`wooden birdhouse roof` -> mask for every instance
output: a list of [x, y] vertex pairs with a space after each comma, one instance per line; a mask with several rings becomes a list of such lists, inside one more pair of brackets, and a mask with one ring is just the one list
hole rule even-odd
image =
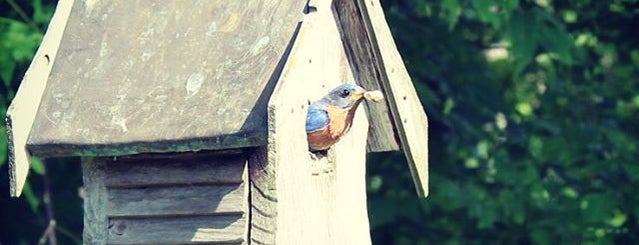
[[[43, 157], [74, 156], [110, 156], [157, 152], [178, 152], [237, 148], [267, 145], [268, 131], [267, 106], [306, 14], [313, 11], [312, 1], [303, 0], [205, 1], [77, 1], [61, 0], [43, 41], [8, 112], [7, 124], [11, 140], [12, 194], [20, 193], [28, 168], [28, 158], [32, 155]], [[404, 149], [410, 161], [426, 165], [427, 145], [426, 117], [396, 48], [378, 2], [336, 0], [316, 2], [329, 3], [335, 17], [332, 24], [338, 26], [340, 39], [357, 83], [370, 90], [382, 90], [387, 102], [367, 105], [370, 124], [368, 144], [368, 151], [384, 151]], [[425, 184], [417, 183], [419, 192], [424, 194]], [[414, 177], [420, 172], [411, 167]]]
[[28, 146], [32, 154], [42, 156], [79, 155], [121, 155], [145, 152], [188, 151], [206, 149], [235, 148], [266, 144], [266, 104], [274, 83], [273, 76], [294, 33], [297, 24], [301, 19], [304, 2], [292, 0], [277, 1], [220, 1], [215, 3], [191, 1], [146, 2], [142, 1], [75, 1], [66, 26], [28, 142]]

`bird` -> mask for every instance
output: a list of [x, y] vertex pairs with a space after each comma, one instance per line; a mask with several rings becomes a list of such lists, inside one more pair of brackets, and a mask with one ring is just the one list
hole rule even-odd
[[357, 108], [364, 98], [368, 90], [356, 85], [347, 83], [338, 86], [330, 91], [329, 93], [320, 99], [311, 103], [308, 107], [307, 112], [305, 129], [310, 150], [314, 152], [319, 151], [325, 151], [340, 140], [350, 129], [353, 122], [353, 118]]

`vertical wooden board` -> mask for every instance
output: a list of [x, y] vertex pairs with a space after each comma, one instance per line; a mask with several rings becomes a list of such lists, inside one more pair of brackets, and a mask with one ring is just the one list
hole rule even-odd
[[84, 223], [83, 238], [84, 244], [106, 244], [107, 238], [107, 223], [108, 221], [106, 208], [107, 198], [107, 191], [104, 183], [106, 166], [105, 163], [94, 158], [82, 158], [82, 165], [84, 188], [85, 195], [84, 202]]
[[10, 195], [17, 198], [21, 193], [29, 171], [30, 159], [30, 154], [26, 148], [27, 141], [39, 107], [43, 93], [57, 53], [58, 49], [74, 0], [61, 0], [58, 4], [55, 12], [50, 22], [45, 36], [28, 69], [12, 102], [7, 111], [7, 118], [6, 118], [9, 149]]
[[366, 206], [364, 171], [365, 143], [368, 125], [363, 109], [357, 113], [351, 132], [330, 150], [332, 157], [322, 158], [317, 162], [313, 161], [308, 150], [304, 125], [308, 101], [317, 99], [325, 94], [336, 85], [354, 80], [342, 49], [336, 24], [330, 8], [330, 1], [310, 1], [309, 6], [316, 10], [306, 15], [293, 49], [269, 103], [269, 135], [268, 162], [276, 167], [277, 209], [276, 244], [370, 244]]
[[205, 216], [169, 217], [147, 218], [112, 218], [109, 221], [108, 238], [108, 244], [199, 244], [240, 243], [245, 240], [245, 234], [246, 216], [240, 214], [238, 215]]
[[366, 115], [364, 110], [359, 110], [356, 115], [355, 122], [362, 126], [353, 127], [347, 136], [334, 146], [336, 183], [334, 189], [335, 193], [331, 200], [331, 208], [333, 212], [330, 217], [330, 227], [332, 228], [334, 236], [339, 239], [333, 244], [371, 244], [367, 205], [366, 180], [366, 153], [367, 139], [370, 135], [368, 132], [368, 125]]
[[[367, 208], [366, 177], [366, 163], [367, 141], [369, 134], [369, 125], [364, 107], [360, 107], [357, 111], [354, 120], [353, 126], [348, 134], [331, 148], [327, 159], [320, 159], [320, 166], [322, 161], [328, 160], [333, 172], [312, 177], [316, 184], [316, 191], [310, 195], [319, 195], [323, 192], [329, 192], [320, 198], [328, 212], [328, 218], [327, 223], [332, 240], [330, 244], [371, 244], [369, 229], [369, 224]], [[322, 182], [322, 178], [331, 178], [331, 185], [327, 186]], [[346, 64], [339, 72], [352, 72]], [[342, 56], [345, 65], [346, 57]]]
[[398, 51], [387, 23], [380, 2], [376, 0], [358, 0], [357, 2], [365, 22], [370, 43], [379, 63], [380, 81], [386, 95], [401, 144], [404, 150], [418, 195], [425, 198], [428, 194], [428, 123], [427, 118], [414, 87]]
[[275, 181], [276, 173], [275, 164], [269, 164], [267, 153], [267, 147], [263, 146], [254, 149], [250, 154], [249, 162], [250, 200], [250, 225], [249, 238], [252, 243], [259, 244], [275, 244], [275, 236], [277, 229], [276, 225], [277, 219], [277, 195]]
[[[304, 243], [311, 244], [315, 241], [322, 241], [327, 235], [324, 228], [317, 228], [325, 218], [321, 216], [324, 210], [317, 203], [308, 200], [310, 192], [309, 173], [304, 167], [308, 164], [307, 153], [307, 143], [305, 139], [304, 122], [309, 90], [318, 90], [316, 82], [311, 79], [317, 79], [316, 74], [311, 73], [307, 77], [301, 76], [302, 68], [313, 62], [312, 57], [300, 55], [306, 51], [299, 46], [305, 42], [309, 42], [310, 29], [307, 17], [302, 24], [301, 28], [281, 77], [277, 84], [268, 106], [268, 125], [269, 129], [268, 146], [268, 163], [276, 168], [276, 173], [269, 178], [274, 178], [277, 195], [277, 202], [276, 206], [277, 218], [273, 220], [276, 224], [268, 224], [275, 227], [276, 235], [274, 241], [268, 241], [272, 244], [287, 244]], [[294, 95], [287, 98], [277, 96], [283, 93]], [[297, 74], [289, 71], [299, 69]], [[310, 220], [314, 224], [308, 224]]]

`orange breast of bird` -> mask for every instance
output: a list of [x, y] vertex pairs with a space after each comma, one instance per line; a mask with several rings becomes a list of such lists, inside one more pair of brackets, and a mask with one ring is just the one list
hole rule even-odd
[[320, 130], [315, 131], [307, 134], [309, 145], [313, 150], [323, 150], [327, 149], [341, 139], [349, 130], [351, 126], [354, 113], [353, 114], [354, 110], [346, 110], [335, 107], [327, 107], [326, 109], [330, 119], [330, 121], [328, 125]]

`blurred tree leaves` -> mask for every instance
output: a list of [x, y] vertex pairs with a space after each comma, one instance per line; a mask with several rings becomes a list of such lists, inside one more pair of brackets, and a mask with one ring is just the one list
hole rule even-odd
[[[373, 241], [377, 244], [631, 244], [639, 242], [639, 192], [636, 188], [639, 171], [637, 144], [639, 140], [639, 101], [639, 38], [633, 28], [639, 25], [639, 1], [631, 1], [465, 0], [428, 1], [424, 0], [382, 1], [397, 43], [430, 119], [430, 175], [431, 197], [416, 202], [404, 160], [397, 154], [374, 154], [369, 157], [369, 183], [369, 204]], [[407, 215], [405, 205], [421, 206]]]
[[0, 55], [0, 77], [3, 81], [6, 87], [11, 86], [11, 82], [13, 78], [14, 71], [18, 63], [30, 60], [33, 53], [39, 42], [42, 37], [42, 35], [38, 33], [34, 33], [29, 26], [21, 22], [7, 19], [0, 19], [3, 23], [0, 24], [1, 41], [0, 46], [1, 50]]
[[50, 19], [53, 13], [54, 7], [51, 3], [44, 5], [41, 0], [33, 0], [30, 5], [24, 6], [32, 8], [33, 14], [30, 16], [25, 12], [24, 7], [17, 3], [13, 0], [7, 0], [4, 5], [8, 5], [11, 11], [6, 11], [0, 18], [0, 77], [3, 81], [7, 89], [13, 88], [13, 79], [14, 71], [17, 66], [25, 64], [31, 60], [43, 36], [43, 29]]

